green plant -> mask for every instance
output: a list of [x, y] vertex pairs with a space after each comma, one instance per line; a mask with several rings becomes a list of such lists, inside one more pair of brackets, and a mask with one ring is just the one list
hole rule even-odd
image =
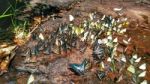
[[0, 14], [0, 19], [7, 17], [14, 15], [10, 13], [11, 14], [5, 14], [10, 10], [11, 6], [9, 6], [2, 14], [1, 16]]
[[[20, 13], [21, 9], [25, 7], [26, 5], [23, 4], [17, 1], [16, 1], [13, 3], [7, 2], [9, 3], [9, 7], [0, 15], [0, 19], [1, 21], [4, 20], [9, 20], [10, 22], [10, 26], [9, 24], [8, 28], [3, 28], [5, 27], [0, 28], [1, 35], [0, 36], [2, 36], [0, 39], [5, 40], [11, 40], [9, 41], [13, 40], [13, 38], [19, 35], [21, 35], [22, 32], [24, 38], [24, 36], [27, 36], [28, 32], [28, 27], [27, 29], [29, 21], [28, 19], [20, 20], [18, 19], [18, 15], [22, 14], [21, 13], [21, 11]], [[10, 17], [6, 19], [5, 19], [6, 17]]]

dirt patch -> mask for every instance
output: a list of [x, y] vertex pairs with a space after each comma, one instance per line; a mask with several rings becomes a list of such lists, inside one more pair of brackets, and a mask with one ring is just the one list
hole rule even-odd
[[[44, 55], [43, 53], [36, 57], [31, 57], [32, 61], [37, 63], [25, 64], [24, 63], [22, 58], [19, 53], [17, 58], [15, 58], [13, 66], [14, 67], [19, 68], [15, 66], [18, 65], [18, 62], [24, 64], [21, 66], [29, 67], [28, 72], [32, 73], [33, 70], [37, 70], [37, 72], [41, 74], [39, 75], [35, 74], [37, 81], [34, 82], [42, 81], [46, 81], [46, 83], [54, 83], [64, 84], [62, 83], [68, 84], [72, 83], [79, 84], [100, 84], [98, 83], [108, 84], [110, 83], [115, 84], [119, 78], [124, 77], [124, 79], [120, 82], [127, 83], [131, 83], [131, 79], [128, 79], [128, 77], [124, 75], [125, 74], [126, 74], [126, 71], [119, 72], [120, 70], [119, 66], [120, 67], [126, 70], [127, 66], [123, 67], [123, 63], [118, 61], [117, 65], [117, 72], [111, 73], [109, 72], [110, 68], [109, 68], [111, 64], [107, 62], [107, 59], [104, 60], [105, 65], [104, 66], [108, 67], [106, 71], [107, 76], [103, 80], [99, 80], [96, 73], [97, 69], [96, 67], [100, 65], [98, 65], [94, 64], [93, 59], [92, 54], [92, 50], [91, 46], [92, 45], [88, 46], [85, 52], [85, 53], [80, 52], [80, 48], [78, 49], [72, 49], [66, 52], [62, 52], [59, 56], [55, 54], [49, 55]], [[61, 18], [55, 17], [57, 18], [51, 18], [47, 21], [42, 23], [39, 29], [44, 29], [40, 31], [46, 31], [46, 34], [52, 33], [57, 30], [57, 29], [60, 25], [61, 24], [68, 24], [69, 22], [69, 15], [73, 15], [75, 19], [72, 23], [78, 26], [85, 20], [89, 17], [89, 13], [96, 12], [97, 16], [98, 17], [102, 17], [103, 14], [110, 15], [114, 17], [118, 16], [117, 15], [113, 10], [113, 8], [117, 7], [121, 7], [123, 8], [123, 12], [125, 17], [128, 17], [130, 24], [125, 35], [126, 39], [131, 37], [131, 47], [129, 44], [128, 50], [134, 51], [128, 55], [130, 56], [128, 57], [126, 58], [131, 58], [130, 55], [136, 50], [137, 50], [138, 54], [142, 56], [150, 54], [150, 47], [149, 49], [150, 43], [150, 36], [150, 31], [149, 18], [150, 18], [148, 5], [141, 6], [135, 5], [135, 2], [124, 2], [119, 0], [107, 1], [101, 3], [100, 0], [87, 0], [77, 4], [70, 10], [63, 10], [57, 15], [61, 17]], [[76, 74], [71, 71], [70, 70], [68, 66], [69, 64], [74, 63], [80, 64], [86, 58], [91, 60], [89, 61], [95, 65], [92, 66], [85, 75], [81, 76], [76, 75]], [[35, 46], [33, 40], [31, 40], [25, 45], [25, 49], [27, 47], [31, 47]], [[146, 77], [146, 78], [149, 82], [149, 72]], [[146, 63], [148, 63], [149, 57], [144, 59], [146, 59]], [[124, 73], [121, 77], [120, 73]], [[127, 73], [130, 77], [131, 75], [132, 74]], [[21, 46], [20, 50], [24, 48], [22, 47]], [[126, 48], [126, 45], [122, 45], [120, 46], [125, 46]], [[116, 60], [119, 59], [116, 56]], [[119, 38], [124, 38], [120, 36]], [[21, 53], [25, 50], [23, 50], [20, 53]], [[78, 46], [81, 47], [83, 46]]]

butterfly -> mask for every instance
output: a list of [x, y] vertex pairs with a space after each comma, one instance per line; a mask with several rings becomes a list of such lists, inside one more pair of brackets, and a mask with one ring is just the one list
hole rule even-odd
[[100, 60], [98, 61], [102, 60], [102, 59], [104, 55], [105, 50], [104, 49], [101, 44], [98, 43], [98, 39], [94, 44], [93, 51], [93, 56], [95, 60]]
[[40, 51], [44, 49], [44, 45], [45, 43], [41, 41], [39, 41], [37, 47], [38, 45], [38, 50]]
[[109, 27], [107, 28], [112, 27], [112, 23], [113, 19], [111, 16], [106, 16], [103, 21], [105, 22], [103, 23], [105, 27]]
[[47, 47], [45, 48], [43, 53], [47, 55], [50, 55], [51, 53], [51, 47]]
[[87, 65], [89, 65], [89, 61], [86, 59], [85, 58], [81, 64], [74, 64], [76, 63], [72, 64], [69, 65], [72, 71], [73, 70], [76, 74], [80, 75], [84, 75], [85, 72], [89, 66]]
[[38, 46], [37, 45], [35, 46], [31, 49], [31, 54], [34, 55], [38, 55], [39, 53]]
[[98, 70], [97, 75], [100, 80], [106, 76], [105, 72], [103, 71], [99, 71]]
[[31, 55], [31, 49], [29, 48], [27, 48], [25, 52], [26, 53], [24, 53], [21, 55], [27, 57], [25, 56], [30, 57], [31, 57], [32, 53]]

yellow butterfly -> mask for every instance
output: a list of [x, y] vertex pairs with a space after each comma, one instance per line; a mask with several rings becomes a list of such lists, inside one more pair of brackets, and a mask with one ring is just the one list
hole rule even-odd
[[80, 27], [74, 27], [74, 30], [73, 30], [77, 36], [78, 35], [79, 35], [83, 33], [84, 31], [84, 29]]

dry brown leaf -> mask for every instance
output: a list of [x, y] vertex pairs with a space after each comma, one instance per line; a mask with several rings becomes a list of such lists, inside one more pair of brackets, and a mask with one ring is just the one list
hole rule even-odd
[[9, 60], [6, 59], [2, 61], [0, 65], [0, 71], [3, 72], [7, 72], [8, 68]]
[[21, 45], [25, 44], [25, 40], [23, 39], [14, 39], [14, 41], [17, 45], [21, 46]]
[[4, 48], [0, 48], [0, 58], [2, 58], [8, 56], [11, 52], [12, 51], [16, 48], [16, 45], [12, 45], [14, 46], [9, 46]]
[[113, 73], [114, 72], [110, 72], [106, 75], [113, 80], [115, 79], [113, 78], [115, 78], [117, 74]]

